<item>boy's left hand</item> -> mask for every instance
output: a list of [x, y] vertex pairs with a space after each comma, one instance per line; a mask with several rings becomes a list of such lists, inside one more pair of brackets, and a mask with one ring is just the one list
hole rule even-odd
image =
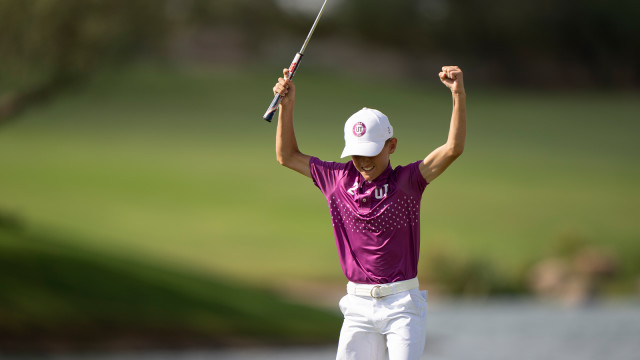
[[465, 94], [463, 79], [463, 73], [461, 69], [457, 66], [444, 66], [439, 74], [440, 79], [442, 83], [450, 89], [453, 94]]

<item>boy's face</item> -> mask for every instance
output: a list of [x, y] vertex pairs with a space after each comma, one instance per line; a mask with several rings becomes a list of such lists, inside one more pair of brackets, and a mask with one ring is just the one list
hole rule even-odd
[[397, 138], [390, 138], [387, 142], [379, 154], [373, 157], [359, 156], [355, 155], [351, 156], [354, 165], [364, 178], [367, 181], [372, 181], [385, 171], [389, 163], [390, 154], [394, 153], [397, 145]]

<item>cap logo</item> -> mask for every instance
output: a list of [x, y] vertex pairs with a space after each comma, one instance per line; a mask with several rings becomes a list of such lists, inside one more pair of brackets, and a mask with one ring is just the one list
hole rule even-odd
[[357, 122], [353, 127], [353, 133], [356, 137], [360, 137], [364, 135], [366, 132], [366, 128], [365, 124], [361, 122]]

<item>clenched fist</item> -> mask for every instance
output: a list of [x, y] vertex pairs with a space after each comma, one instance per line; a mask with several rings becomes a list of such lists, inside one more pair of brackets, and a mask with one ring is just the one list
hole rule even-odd
[[465, 94], [463, 79], [463, 73], [461, 69], [457, 66], [444, 66], [439, 74], [440, 79], [442, 83], [450, 89], [453, 94]]

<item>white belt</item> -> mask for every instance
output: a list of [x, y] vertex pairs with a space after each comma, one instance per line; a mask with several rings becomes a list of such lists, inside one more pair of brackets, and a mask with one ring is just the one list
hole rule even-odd
[[410, 290], [415, 289], [419, 287], [419, 283], [417, 278], [385, 284], [361, 284], [350, 282], [347, 285], [347, 293], [352, 295], [361, 296], [366, 296], [378, 299], [391, 295]]

